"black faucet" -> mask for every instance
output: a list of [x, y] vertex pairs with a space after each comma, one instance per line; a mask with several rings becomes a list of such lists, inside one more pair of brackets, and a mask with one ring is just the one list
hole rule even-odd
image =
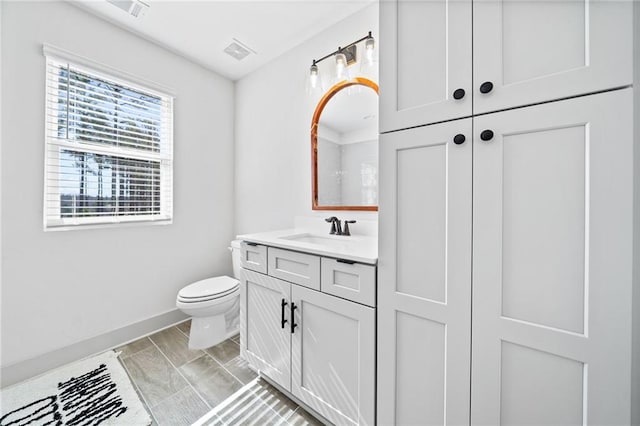
[[344, 229], [342, 235], [348, 236], [352, 235], [350, 234], [349, 225], [351, 223], [356, 223], [356, 220], [345, 220], [344, 223]]
[[333, 216], [332, 217], [325, 219], [325, 221], [332, 224], [330, 234], [340, 235], [345, 236], [350, 236], [349, 223], [356, 223], [355, 219], [350, 221], [346, 220], [344, 222], [344, 230], [342, 229], [341, 222], [337, 217]]
[[330, 232], [331, 233], [329, 234], [342, 235], [341, 221], [337, 218], [337, 217], [333, 216], [332, 217], [325, 219], [325, 221], [332, 224]]

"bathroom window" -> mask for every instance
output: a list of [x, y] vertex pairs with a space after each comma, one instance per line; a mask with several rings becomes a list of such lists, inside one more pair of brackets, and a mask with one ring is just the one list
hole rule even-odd
[[66, 229], [76, 226], [148, 221], [170, 222], [172, 218], [173, 118], [173, 98], [165, 94], [47, 53], [45, 46], [46, 64], [46, 137], [45, 160], [44, 229]]

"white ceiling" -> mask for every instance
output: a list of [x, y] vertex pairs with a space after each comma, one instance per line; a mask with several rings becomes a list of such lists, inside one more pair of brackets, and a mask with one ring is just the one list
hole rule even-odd
[[[143, 0], [150, 5], [141, 18], [135, 18], [105, 0], [74, 0], [73, 4], [153, 41], [222, 75], [233, 80], [239, 79], [334, 24], [370, 4], [376, 0], [271, 0], [189, 1]], [[238, 61], [222, 51], [233, 41], [233, 37], [257, 52]]]

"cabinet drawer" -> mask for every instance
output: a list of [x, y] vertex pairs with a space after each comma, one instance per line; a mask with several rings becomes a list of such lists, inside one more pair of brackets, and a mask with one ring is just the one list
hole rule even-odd
[[253, 243], [243, 242], [241, 244], [241, 264], [243, 268], [266, 274], [267, 272], [267, 247]]
[[376, 272], [374, 266], [327, 258], [321, 258], [321, 291], [373, 307], [375, 306]]
[[320, 290], [320, 259], [318, 256], [301, 253], [269, 247], [268, 250], [268, 272], [271, 276], [308, 287], [316, 290]]

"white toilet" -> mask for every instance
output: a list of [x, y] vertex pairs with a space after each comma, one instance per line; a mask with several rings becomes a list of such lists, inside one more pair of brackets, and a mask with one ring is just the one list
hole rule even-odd
[[[189, 349], [204, 349], [215, 345], [219, 343], [238, 332], [239, 314], [239, 280], [226, 276], [219, 276], [201, 280], [186, 286], [179, 291], [176, 300], [176, 307], [192, 318], [189, 342]], [[240, 240], [231, 241], [230, 249], [232, 254], [234, 276], [239, 278], [240, 266]]]

